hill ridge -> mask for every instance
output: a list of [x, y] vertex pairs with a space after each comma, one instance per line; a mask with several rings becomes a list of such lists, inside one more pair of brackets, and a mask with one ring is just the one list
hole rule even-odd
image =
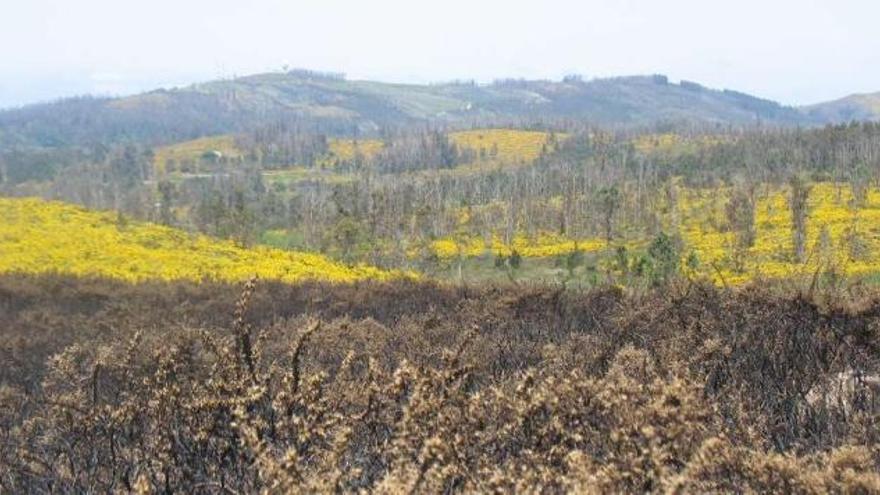
[[377, 133], [380, 128], [417, 124], [452, 126], [488, 125], [493, 123], [577, 120], [605, 126], [637, 126], [688, 122], [715, 125], [748, 126], [758, 124], [785, 126], [822, 125], [824, 113], [815, 109], [807, 111], [730, 89], [713, 89], [692, 81], [671, 82], [665, 75], [623, 76], [586, 80], [571, 76], [560, 81], [515, 79], [500, 79], [488, 84], [458, 81], [433, 84], [413, 84], [344, 79], [341, 75], [301, 71], [264, 73], [198, 83], [179, 88], [161, 89], [120, 98], [85, 97], [0, 111], [0, 146], [66, 146], [97, 142], [125, 142], [166, 143], [208, 135], [243, 131], [273, 122], [284, 121], [338, 135]]

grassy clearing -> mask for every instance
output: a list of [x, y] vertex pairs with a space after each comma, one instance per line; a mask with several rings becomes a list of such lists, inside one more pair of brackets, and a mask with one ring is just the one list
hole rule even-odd
[[287, 169], [267, 171], [262, 174], [265, 181], [269, 184], [280, 183], [286, 185], [310, 181], [320, 181], [331, 184], [340, 184], [353, 181], [356, 177], [352, 174], [338, 173], [331, 170], [301, 167], [292, 167]]
[[218, 158], [239, 159], [243, 153], [236, 147], [235, 138], [231, 134], [205, 137], [161, 147], [154, 150], [154, 165], [157, 172], [162, 173], [169, 173], [182, 171], [186, 169], [193, 171], [198, 171], [200, 163], [208, 154], [210, 159]]

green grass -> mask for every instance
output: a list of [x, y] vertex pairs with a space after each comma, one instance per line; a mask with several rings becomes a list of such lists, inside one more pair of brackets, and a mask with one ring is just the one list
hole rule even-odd
[[268, 171], [263, 173], [263, 178], [268, 184], [281, 183], [288, 185], [292, 183], [315, 180], [316, 181], [322, 181], [331, 184], [339, 184], [351, 182], [355, 177], [351, 174], [345, 174], [324, 170], [301, 167], [295, 167], [287, 169]]
[[304, 248], [306, 245], [305, 239], [301, 232], [294, 230], [285, 230], [280, 229], [276, 230], [267, 230], [262, 233], [259, 240], [260, 243], [275, 248], [289, 250], [296, 250]]

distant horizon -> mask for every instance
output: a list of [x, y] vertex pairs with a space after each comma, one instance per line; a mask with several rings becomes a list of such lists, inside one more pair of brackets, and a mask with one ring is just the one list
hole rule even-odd
[[[365, 81], [389, 84], [438, 85], [472, 81], [481, 86], [487, 86], [501, 80], [553, 81], [560, 82], [567, 76], [580, 76], [586, 82], [619, 78], [662, 76], [669, 78], [670, 84], [679, 84], [683, 81], [694, 82], [702, 85], [711, 90], [727, 90], [743, 92], [752, 96], [773, 101], [781, 105], [796, 108], [833, 101], [848, 97], [875, 93], [875, 91], [846, 93], [828, 99], [803, 103], [794, 103], [777, 100], [762, 94], [751, 93], [735, 87], [725, 86], [713, 86], [696, 79], [684, 77], [673, 77], [663, 72], [602, 75], [591, 75], [569, 72], [553, 77], [527, 77], [511, 75], [494, 77], [481, 80], [474, 78], [452, 78], [431, 80], [419, 77], [399, 78], [381, 78], [348, 73], [340, 70], [315, 69], [307, 67], [288, 67], [245, 73], [199, 77], [194, 75], [187, 79], [180, 77], [176, 79], [172, 77], [126, 81], [123, 77], [110, 73], [98, 74], [78, 80], [74, 78], [62, 79], [70, 86], [83, 88], [66, 93], [60, 90], [56, 95], [15, 102], [10, 102], [0, 99], [0, 111], [12, 110], [35, 105], [49, 104], [67, 99], [84, 97], [105, 98], [125, 98], [155, 91], [180, 89], [200, 84], [271, 74], [285, 74], [297, 71], [309, 71], [317, 73], [342, 75], [348, 81]], [[102, 87], [106, 88], [108, 84], [117, 86], [118, 91], [100, 91]], [[96, 82], [93, 89], [89, 90], [88, 81]]]
[[0, 20], [0, 106], [9, 107], [83, 94], [125, 95], [169, 85], [183, 85], [225, 77], [273, 71], [285, 66], [338, 70], [358, 79], [418, 83], [469, 78], [482, 82], [501, 77], [555, 80], [568, 73], [579, 73], [589, 78], [662, 73], [673, 79], [693, 80], [712, 88], [728, 88], [793, 106], [804, 106], [854, 94], [880, 92], [880, 36], [875, 35], [880, 3], [869, 0], [742, 0], [736, 4], [698, 0], [546, 0], [540, 3], [522, 0], [448, 0], [441, 4], [411, 0], [375, 0], [369, 3], [346, 0], [255, 0], [246, 3], [235, 0], [133, 0], [122, 2], [111, 0], [32, 0], [10, 3]]

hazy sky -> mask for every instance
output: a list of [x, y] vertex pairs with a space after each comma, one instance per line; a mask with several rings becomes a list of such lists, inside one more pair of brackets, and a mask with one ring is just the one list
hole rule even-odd
[[712, 87], [737, 89], [790, 104], [812, 103], [853, 93], [880, 91], [880, 0], [583, 0], [579, 1], [451, 0], [236, 0], [0, 0], [0, 107], [82, 93], [121, 94], [221, 77], [281, 69], [282, 65], [345, 72], [349, 77], [418, 82], [440, 81], [459, 78], [486, 81], [499, 77], [558, 78], [570, 72], [588, 77], [656, 73], [697, 81]]

